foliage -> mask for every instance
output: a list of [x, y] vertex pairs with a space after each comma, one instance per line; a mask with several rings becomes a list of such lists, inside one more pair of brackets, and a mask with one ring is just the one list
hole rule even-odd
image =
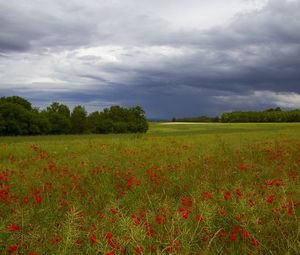
[[242, 123], [243, 122], [300, 122], [300, 110], [297, 110], [283, 111], [279, 108], [275, 108], [277, 109], [268, 109], [264, 111], [258, 112], [251, 111], [247, 112], [235, 112], [225, 113], [221, 116], [220, 120], [225, 123], [234, 122], [238, 123], [238, 122]]
[[[122, 135], [100, 135], [25, 137], [3, 137], [0, 142], [0, 223], [0, 254], [22, 254], [26, 255], [57, 254], [101, 254], [105, 255], [138, 254], [195, 254], [199, 255], [230, 254], [234, 255], [245, 254], [299, 254], [300, 249], [299, 234], [300, 199], [299, 181], [300, 153], [299, 142], [300, 128], [298, 123], [252, 124], [237, 124], [165, 125], [156, 123], [150, 125], [150, 132], [139, 137], [134, 134]], [[224, 127], [231, 130], [227, 134]]]
[[138, 106], [131, 108], [126, 109], [116, 105], [106, 109], [102, 112], [95, 112], [90, 114], [88, 118], [88, 125], [91, 129], [89, 130], [94, 133], [138, 133], [140, 132], [145, 133], [148, 129], [148, 124], [145, 117], [145, 114], [142, 108]]
[[101, 112], [95, 112], [88, 115], [84, 107], [80, 105], [75, 106], [71, 113], [67, 105], [54, 102], [44, 110], [40, 111], [38, 109], [32, 108], [31, 103], [24, 99], [16, 96], [12, 97], [4, 97], [0, 98], [0, 135], [4, 136], [13, 135], [31, 135], [54, 134], [69, 134], [98, 133], [102, 133], [106, 134], [111, 133], [131, 133], [146, 132], [148, 128], [148, 124], [143, 109], [139, 106], [127, 109], [119, 106], [113, 106]]
[[178, 122], [219, 122], [219, 118], [217, 117], [201, 116], [199, 117], [195, 117], [179, 118], [173, 118], [172, 121], [175, 122], [175, 121]]
[[75, 106], [71, 114], [71, 118], [70, 116], [72, 128], [71, 132], [74, 134], [83, 134], [87, 129], [87, 113], [84, 107], [79, 105]]

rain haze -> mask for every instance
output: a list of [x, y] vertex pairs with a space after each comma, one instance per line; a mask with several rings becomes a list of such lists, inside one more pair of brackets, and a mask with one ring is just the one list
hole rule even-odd
[[25, 98], [42, 109], [54, 101], [66, 104], [71, 108], [76, 105], [84, 105], [89, 112], [102, 109], [115, 104], [126, 107], [139, 105], [145, 109], [148, 118], [165, 119], [205, 115], [218, 115], [226, 111], [241, 110], [260, 110], [271, 107], [280, 107], [284, 109], [300, 108], [300, 0], [282, 0], [156, 0], [85, 0], [52, 1], [40, 0], [0, 0], [0, 96], [18, 95]]

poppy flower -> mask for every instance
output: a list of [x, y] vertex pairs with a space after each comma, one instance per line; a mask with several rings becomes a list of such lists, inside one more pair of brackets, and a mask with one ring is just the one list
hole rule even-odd
[[21, 229], [22, 228], [18, 225], [10, 225], [5, 228], [8, 230], [13, 231], [17, 231]]

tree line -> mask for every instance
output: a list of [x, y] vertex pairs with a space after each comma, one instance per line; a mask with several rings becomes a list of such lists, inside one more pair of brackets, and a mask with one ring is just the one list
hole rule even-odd
[[300, 122], [300, 110], [295, 110], [283, 111], [278, 107], [274, 109], [272, 108], [262, 111], [244, 111], [246, 112], [239, 111], [231, 112], [222, 114], [221, 119], [220, 117], [220, 122], [227, 123], [235, 123], [240, 122], [238, 123], [249, 122]]
[[223, 113], [220, 117], [216, 116], [217, 117], [202, 116], [198, 117], [178, 118], [172, 118], [172, 122], [210, 122], [233, 123], [257, 122], [300, 122], [300, 110], [294, 110], [284, 111], [279, 107], [275, 108], [271, 108], [261, 111], [239, 111], [229, 112]]
[[9, 97], [0, 97], [0, 135], [4, 136], [15, 135], [36, 135], [59, 134], [82, 134], [93, 133], [97, 134], [120, 133], [145, 133], [148, 129], [148, 123], [146, 119], [144, 110], [138, 106], [130, 108], [124, 108], [116, 105], [106, 108], [102, 111], [96, 111], [88, 114], [84, 106], [78, 105], [71, 110], [65, 105], [54, 101], [50, 106], [43, 110], [33, 107], [29, 101], [23, 98], [15, 96]]
[[193, 117], [179, 118], [175, 118], [175, 116], [172, 120], [172, 122], [219, 122], [219, 117], [215, 116], [217, 117], [202, 116], [198, 116], [200, 117]]

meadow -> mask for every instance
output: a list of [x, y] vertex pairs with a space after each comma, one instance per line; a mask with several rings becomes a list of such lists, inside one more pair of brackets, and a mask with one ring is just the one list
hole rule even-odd
[[0, 137], [0, 254], [21, 254], [25, 255], [60, 254], [197, 254], [201, 255], [216, 254], [256, 255], [263, 254], [300, 254], [300, 230], [299, 226], [300, 198], [299, 180], [300, 160], [300, 123], [230, 124], [169, 124], [151, 123], [147, 134], [114, 135], [85, 135], [18, 137]]

